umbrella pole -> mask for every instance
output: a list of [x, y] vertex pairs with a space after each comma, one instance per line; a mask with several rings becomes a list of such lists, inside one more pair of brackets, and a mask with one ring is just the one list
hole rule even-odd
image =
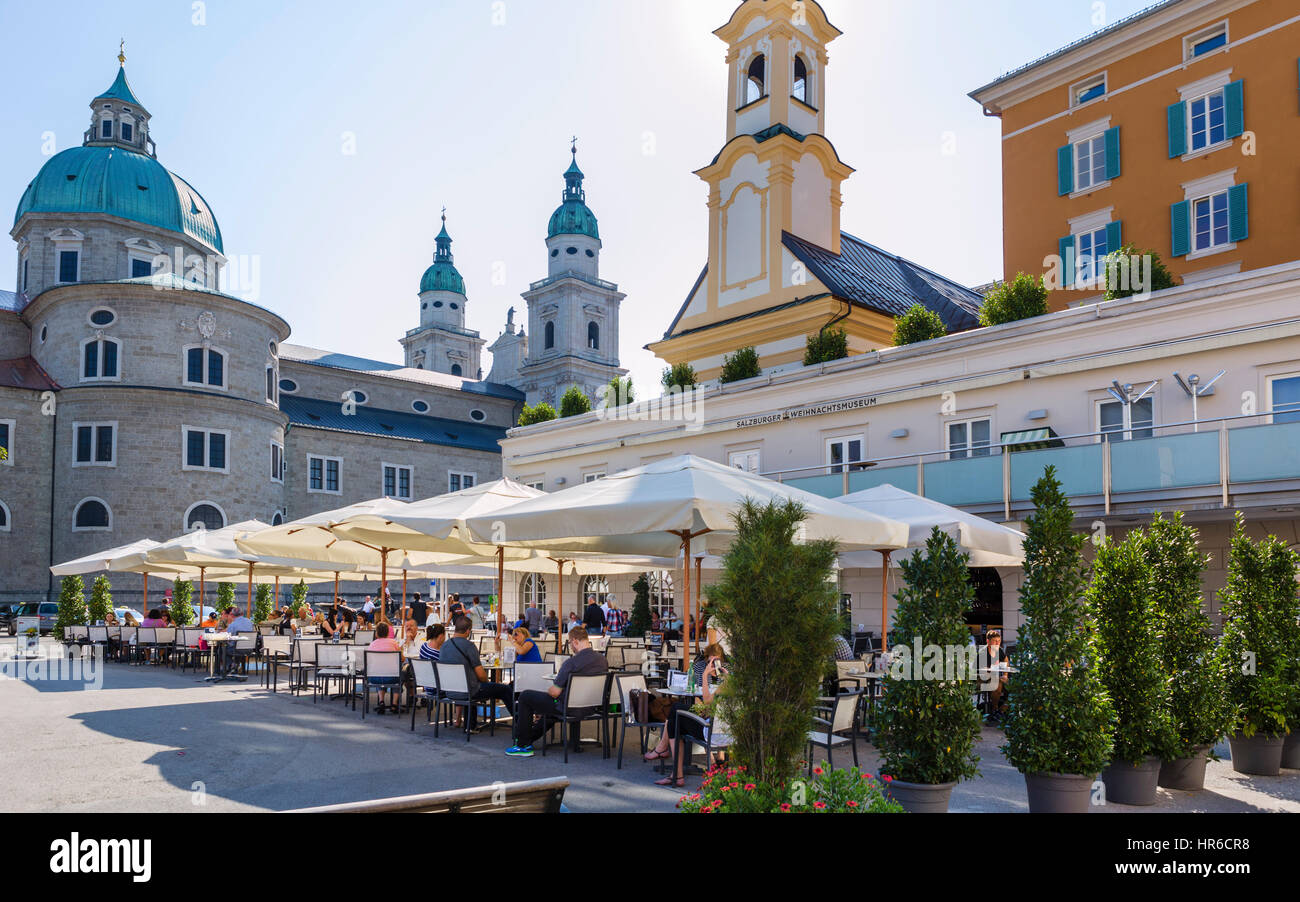
[[199, 607], [199, 612], [200, 622], [202, 622], [202, 609], [204, 605], [204, 588], [205, 568], [200, 566]]
[[888, 576], [891, 553], [888, 549], [880, 552], [882, 559], [882, 625], [881, 648], [882, 654], [888, 651], [887, 635], [888, 621]]
[[251, 620], [253, 595], [253, 576], [254, 564], [249, 561], [247, 593], [247, 610], [246, 614]]
[[389, 549], [381, 549], [381, 577], [380, 600], [379, 606], [380, 612], [380, 622], [388, 623], [387, 616], [387, 556]]
[[558, 589], [558, 605], [556, 647], [556, 654], [562, 653], [562, 638], [565, 632], [564, 628], [565, 624], [563, 618], [563, 569], [564, 561], [557, 561]]
[[703, 558], [696, 557], [695, 585], [694, 639], [694, 648], [695, 654], [698, 658], [700, 651], [700, 635], [702, 630], [701, 617], [701, 604], [700, 597], [702, 584], [701, 571]]
[[[683, 531], [682, 536], [683, 558], [684, 590], [685, 595], [684, 606], [684, 612], [689, 614], [691, 610], [691, 581], [690, 576], [691, 536], [689, 531]], [[680, 638], [682, 649], [682, 668], [683, 672], [689, 671], [689, 662], [690, 644], [685, 635]]]
[[340, 575], [337, 570], [334, 574], [334, 588], [333, 603], [337, 607], [338, 601], [339, 583]]
[[277, 611], [279, 609], [280, 601], [280, 576], [275, 576], [275, 601], [274, 606]]
[[407, 606], [407, 570], [403, 568], [402, 575], [402, 605], [401, 628], [404, 633], [404, 627], [406, 618]]
[[498, 616], [497, 621], [497, 632], [499, 636], [502, 630], [504, 590], [504, 546], [498, 546], [497, 551], [497, 580], [498, 584], [497, 601]]
[[142, 605], [146, 610], [148, 606], [148, 583], [149, 575], [146, 571], [143, 575], [143, 600]]

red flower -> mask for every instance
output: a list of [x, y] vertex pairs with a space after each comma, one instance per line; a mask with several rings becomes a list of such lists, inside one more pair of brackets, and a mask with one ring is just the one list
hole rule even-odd
[[780, 806], [780, 810], [783, 812], [790, 812], [792, 807], [790, 803], [782, 803]]
[[881, 778], [883, 780], [887, 783], [892, 782], [893, 778], [887, 775], [882, 775]]
[[822, 810], [826, 808], [826, 803], [822, 801], [818, 801], [814, 802], [814, 809]]
[[751, 783], [747, 783], [743, 788], [747, 791], [753, 791], [757, 789], [756, 784]]
[[813, 768], [813, 773], [820, 776], [824, 773], [823, 769], [819, 766]]
[[863, 773], [860, 777], [865, 780], [870, 780], [875, 778], [871, 774]]
[[720, 791], [724, 793], [729, 792], [732, 787], [728, 785], [725, 785], [720, 788]]
[[855, 800], [848, 800], [846, 803], [848, 807], [853, 808], [857, 808], [859, 803]]

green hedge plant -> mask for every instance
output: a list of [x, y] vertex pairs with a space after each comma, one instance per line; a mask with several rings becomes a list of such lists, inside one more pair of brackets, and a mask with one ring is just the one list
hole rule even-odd
[[754, 346], [748, 346], [738, 349], [734, 354], [725, 355], [720, 377], [720, 383], [726, 384], [758, 377], [761, 373], [758, 354]]
[[525, 427], [558, 419], [558, 414], [553, 406], [545, 402], [541, 402], [532, 406], [525, 405], [522, 409], [518, 422], [518, 426]]
[[235, 587], [233, 583], [220, 583], [218, 585], [216, 609], [219, 613], [223, 613], [235, 607]]
[[[964, 619], [974, 600], [974, 590], [969, 579], [969, 555], [961, 553], [952, 538], [935, 528], [924, 549], [901, 561], [904, 584], [897, 597], [893, 634], [898, 643], [893, 649], [903, 655], [906, 665], [891, 669], [885, 680], [876, 743], [882, 754], [881, 771], [895, 779], [917, 784], [942, 784], [972, 778], [978, 774], [979, 757], [973, 751], [981, 730], [981, 713], [970, 701], [978, 690], [975, 673], [966, 660], [970, 633]], [[942, 648], [945, 671], [939, 675], [922, 669], [929, 659], [918, 659], [906, 650], [916, 648], [922, 648]]]
[[1097, 550], [1088, 597], [1097, 618], [1099, 674], [1115, 713], [1114, 748], [1111, 761], [1138, 765], [1151, 755], [1167, 759], [1175, 757], [1176, 741], [1170, 709], [1167, 682], [1161, 654], [1159, 614], [1155, 604], [1153, 571], [1147, 556], [1147, 535], [1141, 530], [1134, 530], [1121, 542], [1103, 541]]
[[901, 317], [896, 320], [892, 343], [896, 346], [903, 346], [940, 338], [948, 334], [940, 314], [917, 302]]
[[1159, 620], [1162, 668], [1168, 684], [1167, 702], [1176, 738], [1170, 758], [1189, 758], [1195, 756], [1197, 747], [1214, 746], [1229, 728], [1229, 711], [1225, 692], [1226, 684], [1210, 621], [1202, 602], [1203, 576], [1208, 558], [1199, 551], [1197, 530], [1184, 523], [1181, 511], [1168, 518], [1157, 514], [1145, 534], [1142, 552], [1152, 570], [1151, 595]]
[[592, 408], [591, 400], [583, 390], [576, 385], [572, 385], [565, 393], [561, 399], [560, 418], [569, 418], [582, 415], [591, 412]]
[[1098, 774], [1111, 758], [1114, 713], [1098, 670], [1096, 618], [1085, 593], [1088, 572], [1081, 553], [1086, 537], [1072, 532], [1073, 513], [1051, 466], [1030, 491], [1035, 511], [1027, 520], [1023, 585], [1020, 592], [1023, 623], [1019, 631], [1015, 673], [1008, 678], [1009, 705], [1005, 731], [1008, 742], [1003, 748], [1009, 762], [1023, 773]]
[[93, 582], [89, 601], [87, 605], [88, 623], [96, 623], [107, 622], [109, 614], [113, 612], [113, 602], [110, 581], [106, 575], [100, 574]]
[[55, 625], [52, 634], [61, 641], [65, 627], [87, 624], [87, 612], [84, 583], [80, 575], [70, 575], [62, 578]]
[[979, 316], [981, 325], [989, 327], [1044, 315], [1049, 312], [1047, 287], [1042, 276], [1036, 278], [1020, 271], [1012, 281], [1000, 283], [988, 292], [981, 307]]
[[178, 580], [173, 584], [171, 611], [173, 622], [180, 626], [187, 626], [196, 622], [196, 616], [192, 601], [193, 595], [193, 584], [187, 580]]
[[273, 607], [273, 588], [268, 584], [263, 583], [256, 586], [254, 605], [254, 623], [262, 623], [271, 619]]
[[807, 512], [798, 502], [760, 504], [747, 498], [732, 517], [738, 533], [725, 557], [720, 580], [707, 590], [714, 621], [730, 639], [729, 672], [716, 703], [735, 743], [733, 752], [758, 785], [778, 786], [793, 777], [800, 765], [826, 661], [832, 657], [837, 626], [838, 586], [829, 581], [836, 555], [836, 543], [823, 540], [801, 543], [796, 539]]
[[1248, 738], [1258, 733], [1275, 736], [1285, 734], [1293, 703], [1295, 662], [1289, 659], [1298, 611], [1296, 589], [1297, 554], [1280, 539], [1272, 535], [1256, 544], [1246, 534], [1244, 516], [1238, 512], [1231, 544], [1227, 584], [1220, 594], [1224, 624], [1219, 656], [1227, 681], [1227, 694], [1231, 712], [1230, 730]]
[[842, 328], [836, 327], [823, 330], [816, 334], [809, 336], [806, 343], [804, 362], [805, 367], [847, 358], [849, 354], [847, 332]]
[[683, 390], [695, 387], [697, 383], [697, 375], [692, 365], [688, 363], [678, 363], [664, 370], [661, 379], [664, 390], [678, 389]]
[[624, 632], [625, 636], [633, 638], [644, 637], [651, 627], [650, 594], [650, 585], [648, 575], [643, 572], [633, 584], [634, 599], [629, 622]]

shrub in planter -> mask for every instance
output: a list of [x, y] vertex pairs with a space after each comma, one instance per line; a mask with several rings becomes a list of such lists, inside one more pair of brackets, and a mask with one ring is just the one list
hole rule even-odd
[[193, 624], [196, 620], [195, 612], [192, 604], [193, 588], [192, 584], [186, 580], [178, 580], [174, 583], [171, 610], [173, 622], [180, 626], [187, 626]]
[[1279, 771], [1289, 712], [1294, 699], [1294, 664], [1288, 657], [1297, 611], [1296, 580], [1297, 554], [1274, 535], [1257, 544], [1246, 535], [1244, 517], [1238, 512], [1230, 553], [1227, 584], [1220, 594], [1224, 624], [1219, 651], [1227, 682], [1227, 694], [1232, 716], [1230, 724], [1233, 766], [1238, 772], [1273, 776]]
[[1225, 692], [1225, 680], [1215, 648], [1212, 626], [1201, 599], [1206, 558], [1199, 550], [1197, 531], [1183, 522], [1181, 511], [1169, 519], [1158, 514], [1146, 531], [1142, 552], [1152, 571], [1151, 594], [1159, 622], [1161, 663], [1168, 686], [1167, 704], [1175, 733], [1174, 744], [1160, 771], [1159, 785], [1169, 788], [1195, 791], [1203, 788], [1205, 767], [1215, 745], [1227, 730], [1229, 714]]
[[1087, 570], [1080, 551], [1087, 537], [1071, 532], [1073, 514], [1051, 466], [1030, 492], [1036, 510], [1027, 520], [1023, 585], [1020, 594], [1024, 624], [1020, 627], [1015, 672], [1008, 679], [1009, 711], [1005, 729], [1008, 742], [1003, 748], [1010, 763], [1027, 776], [1031, 810], [1088, 810], [1091, 785], [1111, 756], [1114, 713], [1097, 669], [1096, 619], [1085, 593]]
[[113, 604], [111, 592], [111, 585], [106, 575], [98, 575], [92, 585], [91, 595], [87, 607], [88, 622], [93, 623], [106, 622], [109, 614], [113, 611]]
[[843, 359], [848, 356], [848, 340], [846, 331], [842, 328], [836, 327], [825, 329], [813, 335], [808, 336], [806, 343], [804, 362], [804, 366], [813, 366], [819, 364]]
[[810, 779], [799, 779], [773, 784], [755, 782], [746, 767], [714, 767], [706, 774], [699, 791], [682, 797], [678, 804], [679, 810], [685, 813], [817, 813], [838, 814], [901, 813], [904, 809], [882, 792], [882, 783], [873, 776], [855, 768], [832, 771], [816, 766]]
[[896, 346], [904, 346], [947, 336], [947, 330], [939, 314], [917, 302], [901, 317], [896, 320], [892, 343]]
[[[305, 581], [300, 580], [300, 582], [292, 587], [291, 593], [292, 601], [292, 609], [296, 614], [306, 602], [308, 595], [308, 587]], [[376, 602], [377, 610], [382, 610], [381, 598], [376, 598]]]
[[71, 575], [62, 578], [55, 625], [53, 629], [53, 635], [60, 640], [63, 638], [65, 626], [85, 625], [87, 621], [87, 611], [85, 597], [84, 583], [80, 575]]
[[837, 614], [838, 586], [828, 581], [836, 556], [836, 544], [829, 541], [796, 542], [797, 532], [807, 513], [798, 502], [760, 504], [747, 499], [734, 514], [737, 535], [724, 559], [721, 579], [707, 590], [714, 621], [729, 638], [731, 652], [724, 692], [719, 699], [719, 712], [728, 725], [738, 763], [747, 767], [755, 783], [777, 785], [793, 778], [805, 748], [825, 662], [832, 657], [839, 623]]
[[219, 583], [218, 587], [216, 608], [219, 613], [223, 613], [230, 609], [235, 607], [235, 588], [233, 583]]
[[560, 418], [569, 418], [582, 415], [591, 412], [592, 408], [591, 400], [583, 390], [574, 384], [566, 391], [561, 400]]
[[262, 623], [271, 619], [273, 605], [272, 600], [273, 591], [271, 586], [267, 584], [259, 584], [255, 590], [254, 611], [254, 623]]
[[1176, 744], [1161, 653], [1158, 613], [1153, 598], [1153, 571], [1146, 557], [1147, 536], [1136, 529], [1121, 543], [1106, 541], [1098, 548], [1088, 597], [1097, 617], [1099, 674], [1115, 711], [1114, 746], [1110, 765], [1103, 774], [1108, 800], [1125, 804], [1150, 805], [1156, 802], [1160, 761], [1173, 755]]
[[732, 355], [725, 355], [720, 377], [720, 382], [726, 384], [758, 377], [761, 373], [758, 354], [754, 346], [747, 346], [739, 349]]
[[650, 596], [650, 586], [647, 574], [642, 573], [633, 584], [634, 599], [629, 624], [624, 631], [624, 635], [631, 638], [644, 637], [649, 630], [651, 625]]
[[[884, 681], [884, 694], [878, 719], [876, 744], [882, 754], [881, 769], [887, 771], [896, 783], [915, 784], [909, 793], [944, 811], [956, 782], [977, 776], [979, 759], [973, 750], [981, 728], [980, 712], [970, 701], [978, 688], [974, 672], [967, 659], [970, 633], [964, 618], [975, 597], [968, 570], [969, 556], [960, 552], [953, 539], [936, 528], [926, 543], [924, 555], [919, 550], [901, 564], [905, 583], [897, 597], [894, 631], [898, 645], [890, 646], [899, 654]], [[942, 672], [933, 666], [936, 653], [941, 658]]]
[[545, 402], [541, 402], [532, 406], [526, 405], [522, 408], [518, 423], [521, 428], [558, 419], [558, 414], [553, 406]]

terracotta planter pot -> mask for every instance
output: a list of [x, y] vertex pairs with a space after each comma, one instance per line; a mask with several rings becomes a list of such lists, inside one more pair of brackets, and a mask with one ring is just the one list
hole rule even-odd
[[1066, 813], [1085, 814], [1091, 809], [1091, 789], [1097, 777], [1085, 775], [1053, 773], [1024, 774], [1028, 793], [1030, 813]]
[[1209, 753], [1211, 746], [1204, 745], [1194, 747], [1194, 753], [1191, 757], [1175, 759], [1163, 762], [1159, 773], [1158, 786], [1165, 788], [1184, 791], [1200, 791], [1204, 789], [1204, 782]]
[[1237, 733], [1230, 737], [1231, 756], [1233, 768], [1237, 773], [1265, 776], [1277, 776], [1280, 772], [1284, 741], [1284, 737], [1257, 733], [1249, 739]]
[[949, 809], [950, 796], [957, 783], [953, 782], [938, 784], [924, 784], [910, 783], [896, 779], [888, 783], [888, 794], [909, 813], [918, 814], [930, 814], [947, 813]]
[[1156, 804], [1158, 793], [1157, 785], [1161, 767], [1160, 759], [1155, 756], [1149, 756], [1136, 765], [1126, 762], [1114, 762], [1103, 771], [1102, 778], [1105, 788], [1107, 802], [1139, 806], [1150, 806]]
[[1300, 769], [1300, 725], [1293, 728], [1284, 741], [1281, 767], [1289, 769]]

